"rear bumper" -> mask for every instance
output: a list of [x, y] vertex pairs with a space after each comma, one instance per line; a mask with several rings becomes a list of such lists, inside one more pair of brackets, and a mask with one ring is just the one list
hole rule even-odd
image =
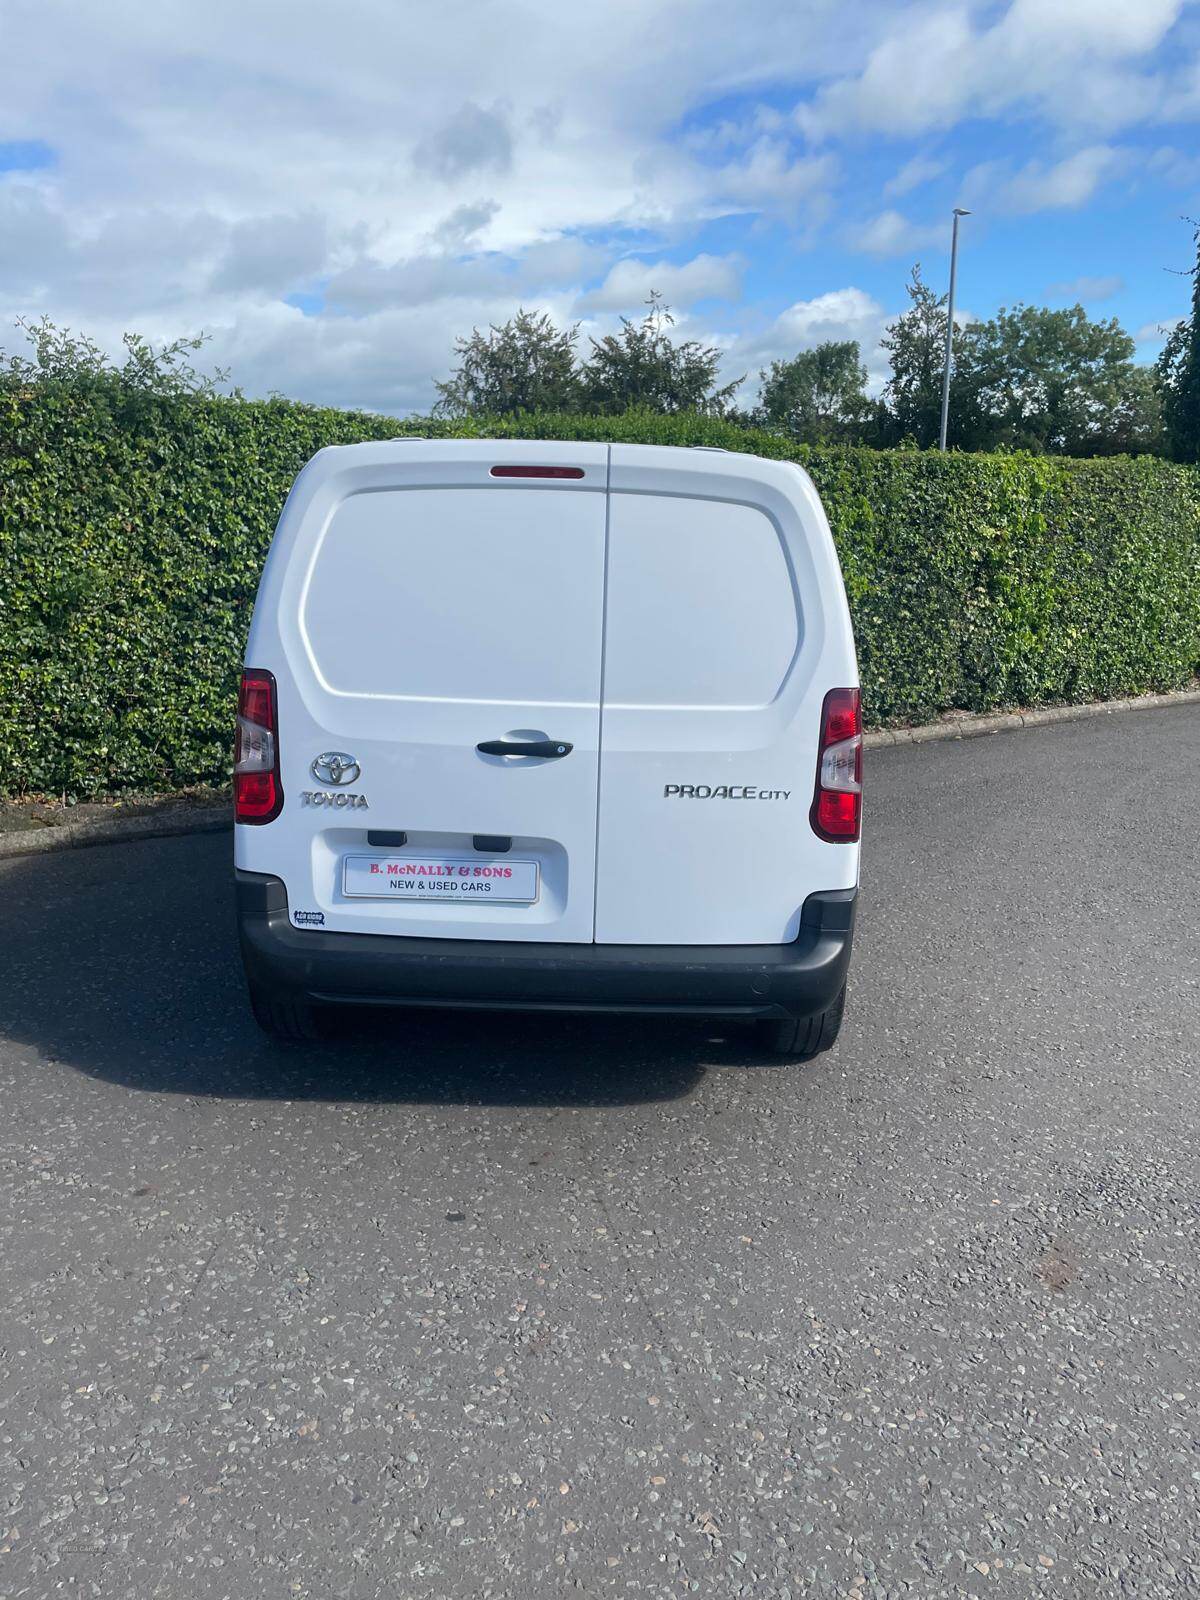
[[236, 872], [239, 934], [249, 982], [319, 1003], [450, 1006], [494, 1009], [658, 1012], [803, 1018], [824, 1011], [845, 983], [851, 953], [857, 890], [815, 892], [804, 903], [799, 937], [792, 944], [760, 946], [622, 946], [432, 939], [301, 930], [291, 926], [284, 883], [274, 876]]

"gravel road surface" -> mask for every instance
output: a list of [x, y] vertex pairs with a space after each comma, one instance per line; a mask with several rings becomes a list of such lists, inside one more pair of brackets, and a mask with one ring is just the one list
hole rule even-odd
[[666, 1021], [401, 1014], [348, 1023], [335, 1044], [288, 1053], [258, 1036], [246, 1013], [233, 940], [228, 834], [103, 847], [0, 864], [0, 1592], [7, 1596], [532, 1599], [557, 1595], [762, 1597], [1177, 1596], [1200, 1593], [1200, 1170], [1200, 939], [1200, 708], [1184, 707], [871, 755], [863, 906], [846, 1031], [836, 1050], [805, 1069], [774, 1066], [740, 1032]]

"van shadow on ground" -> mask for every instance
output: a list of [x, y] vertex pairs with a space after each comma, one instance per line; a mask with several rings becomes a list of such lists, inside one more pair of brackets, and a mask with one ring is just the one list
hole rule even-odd
[[135, 1090], [237, 1098], [523, 1105], [610, 1106], [666, 1100], [690, 1094], [709, 1066], [759, 1060], [746, 1031], [682, 1019], [609, 1018], [436, 1011], [335, 1012], [333, 1035], [319, 1046], [284, 1047], [265, 1040], [249, 1016], [235, 944], [229, 834], [210, 834], [54, 853], [4, 862], [0, 876], [0, 1033], [85, 1073]]

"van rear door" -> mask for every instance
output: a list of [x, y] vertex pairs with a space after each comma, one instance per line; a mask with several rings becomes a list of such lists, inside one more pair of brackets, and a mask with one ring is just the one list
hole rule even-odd
[[[606, 445], [391, 442], [322, 452], [296, 483], [264, 576], [247, 659], [277, 674], [284, 811], [270, 829], [247, 830], [240, 864], [283, 876], [293, 909], [313, 908], [327, 930], [457, 938], [591, 941], [593, 932], [607, 464]], [[478, 747], [498, 741], [524, 753], [488, 753]]]
[[848, 611], [831, 535], [813, 484], [795, 466], [728, 453], [613, 445], [610, 460], [610, 501], [595, 939], [612, 944], [775, 944], [796, 938], [804, 897], [813, 890], [851, 887], [857, 879], [857, 848], [822, 842], [810, 827], [822, 703], [827, 688], [858, 683]]

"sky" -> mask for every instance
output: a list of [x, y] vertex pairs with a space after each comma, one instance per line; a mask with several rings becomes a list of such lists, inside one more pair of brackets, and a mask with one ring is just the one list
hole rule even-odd
[[857, 338], [877, 389], [887, 373], [878, 338], [906, 302], [905, 282], [915, 261], [939, 290], [946, 285], [951, 208], [964, 205], [957, 297], [966, 317], [988, 317], [1004, 304], [1084, 305], [1091, 316], [1120, 318], [1148, 362], [1190, 300], [1191, 227], [1200, 213], [1200, 0], [1004, 0], [1000, 3], [908, 3], [898, 0], [394, 0], [137, 0], [0, 0], [0, 349], [24, 349], [15, 319], [47, 316], [115, 350], [127, 329], [158, 341], [206, 333], [203, 364], [227, 369], [244, 392], [404, 414], [427, 409], [452, 366], [454, 338], [532, 307], [596, 336], [643, 312], [652, 289], [673, 307], [679, 334], [719, 345], [725, 377], [749, 374], [741, 396], [751, 403], [762, 366], [827, 339]]

